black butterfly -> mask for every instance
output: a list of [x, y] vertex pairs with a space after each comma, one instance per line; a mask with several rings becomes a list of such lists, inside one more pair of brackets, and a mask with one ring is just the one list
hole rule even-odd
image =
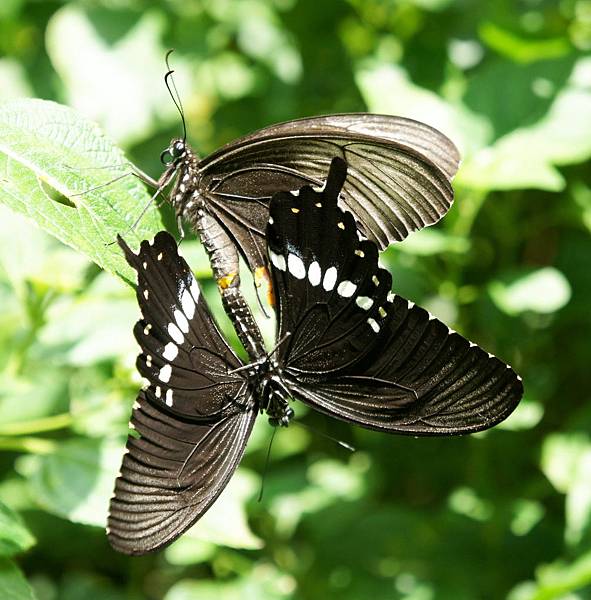
[[288, 402], [295, 398], [324, 413], [372, 429], [412, 435], [458, 435], [491, 427], [508, 416], [522, 396], [522, 382], [510, 367], [457, 334], [426, 311], [391, 293], [391, 275], [378, 266], [378, 249], [372, 241], [359, 241], [354, 217], [336, 206], [346, 175], [346, 164], [340, 159], [333, 160], [324, 190], [316, 192], [308, 185], [295, 194], [279, 193], [272, 198], [266, 232], [273, 284], [278, 300], [278, 342], [275, 351], [245, 366], [222, 338], [186, 262], [178, 255], [176, 243], [168, 233], [160, 232], [152, 245], [144, 241], [137, 256], [119, 239], [128, 260], [138, 273], [138, 298], [143, 316], [134, 331], [142, 349], [137, 368], [150, 382], [135, 404], [130, 425], [138, 434], [130, 437], [110, 508], [109, 539], [115, 549], [132, 554], [148, 553], [172, 541], [200, 518], [223, 490], [241, 457], [258, 411], [266, 411], [273, 425], [287, 425], [294, 414]]
[[[410, 232], [436, 222], [447, 212], [454, 198], [450, 181], [458, 168], [459, 154], [452, 142], [437, 130], [416, 121], [393, 116], [358, 113], [300, 119], [268, 127], [232, 142], [201, 160], [183, 138], [173, 140], [162, 156], [167, 168], [158, 182], [145, 178], [160, 190], [172, 183], [170, 199], [179, 220], [184, 217], [199, 235], [210, 257], [214, 276], [219, 285], [226, 309], [251, 357], [257, 356], [262, 351], [262, 339], [239, 290], [239, 252], [254, 274], [256, 285], [266, 287], [269, 294], [265, 234], [271, 196], [280, 190], [296, 190], [306, 184], [320, 186], [325, 179], [331, 158], [341, 156], [349, 165], [349, 175], [338, 205], [352, 213], [362, 234], [383, 249], [392, 242], [404, 239]], [[240, 311], [254, 337], [247, 340], [233, 315]]]

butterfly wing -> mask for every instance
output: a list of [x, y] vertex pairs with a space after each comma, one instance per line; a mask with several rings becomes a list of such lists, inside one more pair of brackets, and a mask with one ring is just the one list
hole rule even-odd
[[256, 415], [256, 408], [249, 386], [239, 373], [229, 373], [242, 365], [218, 331], [187, 263], [179, 256], [176, 243], [168, 233], [162, 232], [155, 237], [153, 244], [143, 241], [138, 256], [120, 239], [126, 258], [138, 275], [137, 295], [143, 317], [136, 325], [134, 332], [142, 350], [137, 362], [140, 373], [149, 381], [148, 387], [141, 391], [134, 405], [125, 455], [110, 506], [108, 529], [110, 543], [115, 549], [128, 554], [145, 554], [171, 542], [202, 516], [223, 490], [240, 461]]
[[319, 185], [325, 179], [331, 159], [335, 156], [341, 156], [349, 165], [349, 175], [339, 202], [341, 207], [351, 212], [363, 234], [383, 249], [392, 242], [404, 239], [410, 232], [436, 222], [447, 212], [454, 198], [450, 182], [459, 165], [459, 154], [452, 142], [437, 130], [416, 121], [393, 116], [356, 113], [301, 119], [268, 127], [230, 143], [200, 162], [201, 189], [207, 190], [211, 207], [228, 229], [252, 269], [260, 265], [256, 260], [264, 255], [264, 230], [270, 197], [279, 190], [295, 190], [306, 184]]
[[435, 435], [468, 433], [493, 426], [512, 412], [522, 395], [521, 380], [510, 367], [453, 331], [419, 307], [390, 292], [391, 276], [378, 265], [376, 245], [367, 240], [359, 241], [352, 216], [337, 207], [339, 186], [346, 168], [340, 159], [334, 159], [324, 192], [303, 188], [297, 196], [286, 192], [275, 195], [270, 205], [270, 221], [267, 232], [273, 283], [278, 305], [279, 339], [289, 338], [278, 349], [285, 384], [296, 397], [324, 413], [373, 429], [417, 435]]

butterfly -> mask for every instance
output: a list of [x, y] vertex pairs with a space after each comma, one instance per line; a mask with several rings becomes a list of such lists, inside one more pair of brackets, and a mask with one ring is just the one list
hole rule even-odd
[[136, 399], [130, 423], [132, 430], [109, 510], [108, 535], [113, 548], [132, 555], [151, 552], [173, 541], [202, 516], [222, 492], [239, 463], [257, 415], [265, 411], [272, 425], [287, 426], [294, 415], [291, 400], [298, 400], [327, 415], [371, 429], [410, 435], [458, 435], [489, 428], [506, 418], [518, 404], [523, 391], [521, 380], [509, 366], [462, 337], [423, 309], [391, 292], [391, 275], [378, 265], [378, 248], [374, 242], [360, 238], [353, 215], [337, 206], [348, 167], [341, 158], [334, 158], [322, 191], [306, 185], [297, 192], [276, 193], [271, 200], [266, 232], [272, 281], [277, 297], [277, 348], [244, 365], [221, 335], [187, 263], [180, 257], [175, 240], [165, 231], [157, 234], [152, 244], [144, 240], [137, 255], [119, 238], [125, 256], [138, 275], [137, 295], [143, 317], [133, 330], [142, 350], [136, 366], [149, 383]]
[[[200, 237], [209, 256], [214, 276], [220, 289], [226, 310], [251, 358], [259, 354], [263, 346], [260, 334], [239, 291], [239, 254], [244, 259], [254, 275], [256, 286], [266, 292], [269, 303], [273, 304], [273, 295], [268, 276], [265, 234], [271, 196], [281, 190], [295, 190], [306, 184], [321, 187], [333, 156], [341, 156], [349, 166], [349, 176], [342, 190], [338, 205], [352, 213], [362, 234], [383, 249], [392, 242], [404, 239], [410, 232], [436, 222], [448, 211], [453, 199], [451, 180], [459, 165], [459, 154], [452, 142], [440, 132], [420, 122], [395, 116], [356, 113], [307, 118], [274, 125], [233, 141], [205, 158], [200, 159], [183, 137], [172, 141], [161, 157], [167, 168], [157, 182], [144, 175], [145, 180], [159, 190], [171, 185], [169, 198], [180, 224], [184, 218]], [[252, 337], [247, 339], [232, 313], [242, 313]]]

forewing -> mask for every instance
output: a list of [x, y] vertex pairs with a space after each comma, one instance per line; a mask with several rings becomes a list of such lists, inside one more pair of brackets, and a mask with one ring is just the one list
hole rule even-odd
[[357, 239], [353, 217], [337, 208], [334, 183], [342, 173], [342, 166], [336, 158], [323, 193], [304, 187], [298, 195], [283, 193], [274, 196], [270, 208], [270, 222], [267, 232], [274, 287], [278, 302], [279, 338], [282, 342], [278, 351], [287, 386], [296, 397], [327, 414], [374, 429], [417, 435], [461, 434], [493, 426], [511, 413], [522, 396], [522, 382], [510, 367], [453, 331], [422, 309], [390, 292], [391, 278], [378, 264], [377, 249], [373, 243]]
[[184, 417], [211, 417], [231, 410], [231, 401], [240, 389], [243, 379], [228, 373], [242, 364], [225, 341], [213, 321], [198, 284], [185, 260], [180, 256], [174, 238], [166, 232], [159, 232], [152, 243], [143, 240], [138, 256], [120, 239], [126, 258], [138, 275], [137, 296], [142, 314], [133, 331], [141, 349], [137, 362], [138, 372], [150, 382], [145, 394], [151, 401], [164, 404], [172, 412]]
[[[326, 176], [331, 159], [336, 156], [343, 158], [349, 165], [349, 176], [344, 186], [339, 205], [350, 210], [364, 235], [383, 249], [392, 242], [404, 239], [410, 232], [436, 222], [447, 212], [454, 198], [450, 182], [459, 164], [458, 151], [447, 137], [427, 125], [398, 117], [359, 113], [301, 119], [269, 127], [232, 142], [203, 160], [200, 164], [202, 189], [207, 191], [212, 208], [223, 219], [228, 211], [239, 215], [230, 220], [228, 225], [238, 243], [255, 237], [256, 251], [242, 248], [251, 267], [258, 266], [254, 258], [265, 254], [261, 250], [262, 238], [256, 234], [267, 217], [266, 205], [273, 193], [283, 190], [295, 190], [306, 184], [320, 185]], [[237, 200], [248, 203], [243, 209], [233, 206]]]
[[[372, 328], [375, 318], [379, 318], [379, 301], [386, 298], [392, 280], [384, 269], [378, 274], [376, 246], [368, 241], [359, 242], [354, 221], [349, 213], [345, 213], [337, 207], [337, 200], [346, 172], [346, 166], [341, 159], [334, 158], [324, 190], [316, 191], [309, 187], [302, 188], [297, 195], [282, 192], [273, 197], [270, 210], [270, 222], [267, 232], [268, 247], [278, 314], [278, 339], [290, 338], [280, 347], [280, 355], [289, 357], [288, 365], [291, 370], [306, 374], [329, 372], [345, 368], [352, 361], [357, 361], [375, 342], [375, 334]], [[360, 303], [366, 310], [359, 310]]]
[[242, 365], [224, 340], [215, 325], [188, 265], [179, 255], [175, 241], [168, 233], [160, 232], [152, 243], [142, 242], [138, 256], [120, 239], [120, 243], [130, 264], [138, 273], [137, 297], [144, 316], [134, 330], [142, 351], [138, 359], [138, 369], [148, 381], [148, 387], [141, 391], [134, 405], [126, 451], [111, 503], [108, 527], [109, 539], [115, 549], [130, 554], [141, 554], [152, 551], [172, 541], [202, 516], [222, 491], [238, 464], [256, 416], [256, 407], [247, 381], [239, 373], [229, 373]]

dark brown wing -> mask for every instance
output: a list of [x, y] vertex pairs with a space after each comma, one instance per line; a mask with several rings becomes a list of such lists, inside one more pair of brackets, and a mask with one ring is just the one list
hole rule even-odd
[[377, 249], [371, 241], [358, 241], [352, 216], [338, 209], [337, 196], [345, 165], [338, 159], [334, 159], [324, 193], [305, 188], [297, 194], [279, 193], [272, 198], [267, 234], [279, 323], [278, 339], [285, 340], [278, 348], [278, 360], [283, 369], [283, 382], [295, 397], [324, 413], [372, 429], [415, 435], [451, 435], [469, 433], [493, 426], [508, 416], [518, 404], [523, 392], [521, 380], [509, 366], [451, 330], [424, 310], [391, 293], [389, 274], [378, 266]]
[[110, 542], [115, 549], [128, 554], [144, 554], [171, 542], [201, 517], [223, 490], [237, 466], [256, 417], [256, 405], [249, 386], [240, 373], [229, 372], [242, 365], [219, 333], [197, 284], [186, 262], [179, 256], [176, 243], [168, 233], [160, 232], [152, 244], [143, 241], [138, 256], [119, 238], [129, 264], [138, 272], [137, 294], [143, 317], [134, 330], [142, 351], [138, 359], [138, 369], [148, 381], [148, 387], [139, 393], [129, 426], [135, 431], [128, 438], [126, 452], [110, 506], [108, 533]]
[[251, 267], [261, 266], [250, 255], [265, 256], [261, 228], [266, 220], [268, 202], [273, 193], [284, 190], [295, 190], [306, 184], [321, 185], [326, 177], [331, 159], [337, 155], [348, 163], [348, 175], [339, 204], [343, 209], [350, 210], [364, 235], [377, 243], [380, 249], [405, 238], [410, 232], [436, 222], [447, 212], [454, 198], [450, 181], [457, 169], [459, 160], [457, 149], [447, 137], [427, 125], [398, 117], [359, 113], [301, 119], [268, 127], [231, 143], [207, 157], [200, 163], [201, 179], [200, 186], [208, 195], [213, 210], [231, 233]]

